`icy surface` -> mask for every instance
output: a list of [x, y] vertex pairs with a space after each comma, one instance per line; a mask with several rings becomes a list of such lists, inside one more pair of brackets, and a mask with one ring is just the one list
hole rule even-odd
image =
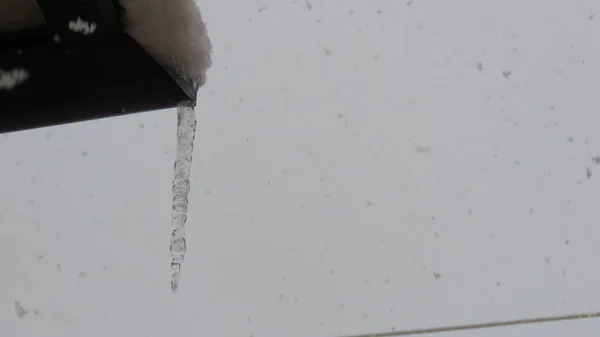
[[171, 268], [172, 272], [171, 289], [173, 293], [177, 293], [181, 266], [183, 262], [186, 250], [185, 225], [187, 219], [188, 203], [188, 195], [190, 191], [190, 173], [192, 161], [193, 145], [195, 135], [196, 121], [194, 108], [190, 103], [178, 105], [177, 146], [176, 158], [174, 170], [172, 216], [172, 229], [170, 249], [171, 255]]

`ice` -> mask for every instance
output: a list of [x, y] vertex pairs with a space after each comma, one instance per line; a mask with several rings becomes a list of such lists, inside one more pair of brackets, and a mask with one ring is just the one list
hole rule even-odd
[[195, 136], [196, 122], [194, 104], [190, 102], [186, 102], [179, 105], [177, 109], [178, 118], [177, 131], [177, 147], [174, 171], [174, 178], [172, 190], [173, 195], [172, 214], [172, 230], [170, 247], [171, 257], [171, 269], [172, 273], [171, 288], [173, 294], [177, 292], [179, 284], [181, 266], [183, 262], [186, 251], [185, 224], [187, 219], [188, 199], [188, 195], [190, 191], [190, 173], [192, 161], [193, 145]]

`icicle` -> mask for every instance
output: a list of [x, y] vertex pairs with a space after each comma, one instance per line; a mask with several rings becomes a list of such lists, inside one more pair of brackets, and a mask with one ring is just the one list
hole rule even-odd
[[179, 105], [177, 109], [178, 116], [177, 135], [177, 150], [174, 171], [174, 178], [172, 190], [173, 195], [172, 216], [172, 229], [170, 249], [172, 259], [171, 264], [172, 277], [171, 284], [171, 289], [173, 293], [177, 293], [180, 275], [180, 271], [186, 250], [185, 229], [185, 224], [187, 219], [188, 199], [188, 195], [190, 191], [190, 173], [192, 161], [193, 145], [195, 136], [196, 122], [194, 104], [190, 102], [186, 102]]

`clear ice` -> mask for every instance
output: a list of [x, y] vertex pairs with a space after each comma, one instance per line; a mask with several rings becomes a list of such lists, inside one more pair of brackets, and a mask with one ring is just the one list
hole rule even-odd
[[172, 279], [171, 282], [171, 292], [176, 293], [178, 288], [181, 266], [183, 262], [186, 250], [185, 225], [187, 219], [188, 199], [188, 195], [190, 191], [190, 173], [192, 161], [193, 145], [195, 136], [196, 122], [194, 104], [189, 102], [178, 105], [177, 112], [178, 117], [177, 132], [177, 147], [172, 191], [173, 195], [172, 214], [172, 230], [170, 246]]

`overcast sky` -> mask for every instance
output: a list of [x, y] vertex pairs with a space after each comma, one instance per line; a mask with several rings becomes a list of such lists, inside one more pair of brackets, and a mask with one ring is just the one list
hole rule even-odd
[[[600, 194], [600, 167], [593, 157], [600, 155], [599, 72], [600, 3], [596, 1], [521, 0], [303, 1], [231, 1], [204, 0], [200, 1], [215, 51], [206, 86], [200, 90], [187, 233], [188, 248], [177, 295], [170, 293], [169, 237], [176, 120], [174, 109], [0, 136], [0, 327], [11, 336], [195, 336], [320, 337], [567, 314], [600, 310], [595, 295], [600, 278], [596, 258], [600, 253], [597, 213]], [[475, 332], [472, 336], [584, 336], [600, 330], [600, 323], [592, 320]]]

